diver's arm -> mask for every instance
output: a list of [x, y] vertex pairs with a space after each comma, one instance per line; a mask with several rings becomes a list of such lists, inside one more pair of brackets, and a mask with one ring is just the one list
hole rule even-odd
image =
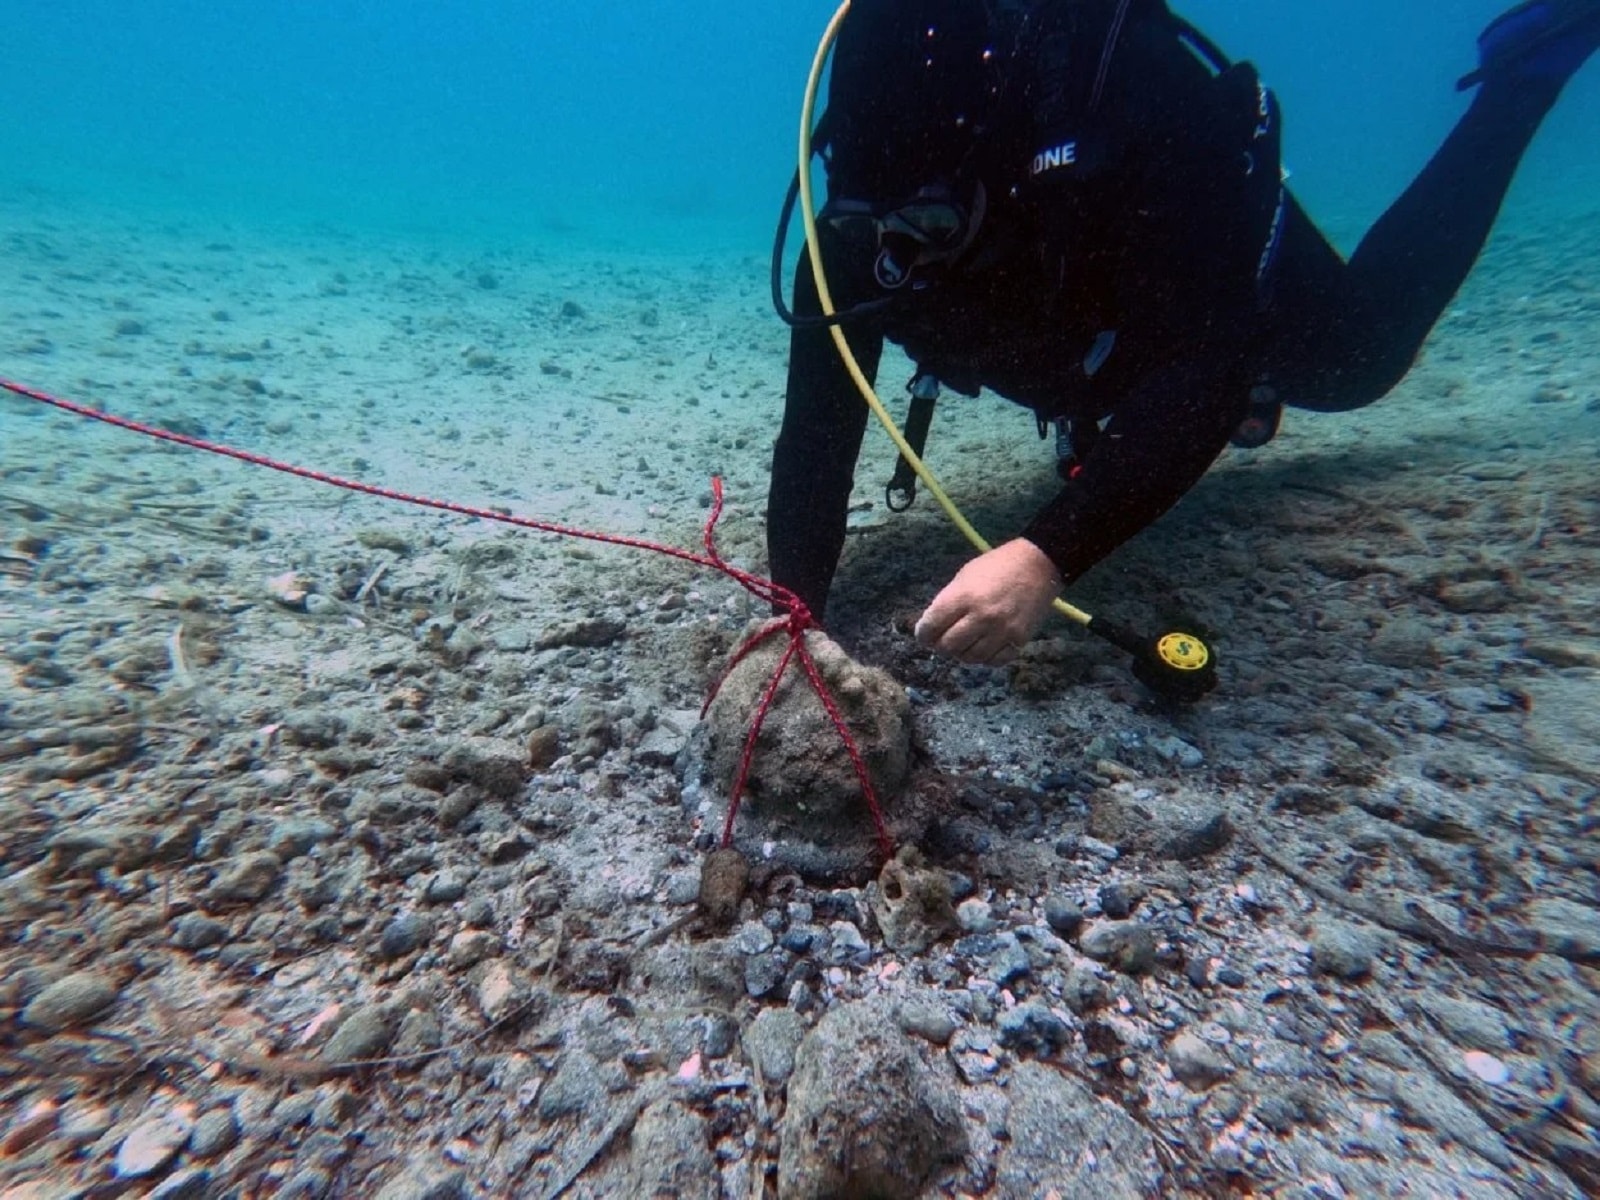
[[1247, 408], [1240, 373], [1225, 366], [1238, 358], [1214, 352], [1150, 375], [1106, 428], [1078, 474], [1034, 520], [1023, 535], [972, 559], [937, 596], [919, 620], [915, 634], [922, 645], [965, 661], [999, 666], [1013, 658], [1045, 621], [1057, 592], [1169, 509], [1205, 471], [1222, 449]]
[[[854, 471], [869, 411], [847, 372], [827, 328], [800, 328], [792, 331], [784, 418], [775, 448], [768, 502], [767, 535], [770, 574], [776, 582], [796, 593], [820, 621], [843, 544]], [[869, 380], [875, 379], [884, 338], [865, 320], [846, 327], [850, 345]], [[803, 258], [796, 276], [794, 310], [799, 317], [820, 315], [820, 305], [809, 261]]]
[[1049, 557], [1065, 582], [1069, 584], [1167, 511], [1199, 480], [1222, 451], [1248, 410], [1248, 377], [1239, 353], [1216, 348], [1193, 353], [1148, 375], [1119, 408], [1081, 465], [1082, 469], [1026, 528], [1023, 535]]
[[1214, 77], [1194, 74], [1193, 65], [1168, 64], [1162, 76], [1171, 85], [1160, 101], [1141, 114], [1127, 160], [1106, 180], [1113, 203], [1097, 205], [1106, 232], [1100, 253], [1116, 323], [1136, 361], [1155, 363], [1115, 405], [1113, 416], [1072, 481], [1029, 525], [1024, 535], [1047, 554], [1068, 584], [1168, 510], [1208, 470], [1248, 412], [1255, 348], [1282, 197], [1275, 106], [1247, 63]]

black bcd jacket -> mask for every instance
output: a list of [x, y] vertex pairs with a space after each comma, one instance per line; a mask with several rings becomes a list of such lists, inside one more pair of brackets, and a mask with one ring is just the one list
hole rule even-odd
[[[1247, 63], [1217, 70], [1159, 0], [1136, 0], [1106, 59], [1114, 0], [1038, 0], [1028, 8], [1036, 26], [1008, 80], [1008, 116], [990, 135], [980, 170], [988, 205], [977, 239], [957, 264], [925, 286], [896, 293], [888, 306], [845, 327], [853, 350], [872, 379], [886, 339], [951, 390], [974, 396], [983, 386], [1046, 417], [1106, 423], [1075, 478], [1021, 532], [1046, 552], [1069, 583], [1171, 507], [1215, 460], [1248, 409], [1263, 312], [1270, 305], [1273, 264], [1289, 201], [1282, 189], [1276, 104]], [[775, 452], [767, 516], [771, 575], [821, 614], [842, 546], [855, 465], [868, 413], [824, 328], [800, 326], [793, 331], [784, 419]], [[833, 239], [824, 228], [823, 255], [835, 303], [843, 308], [884, 297], [866, 255]], [[801, 259], [793, 307], [800, 318], [820, 313], [808, 261]]]

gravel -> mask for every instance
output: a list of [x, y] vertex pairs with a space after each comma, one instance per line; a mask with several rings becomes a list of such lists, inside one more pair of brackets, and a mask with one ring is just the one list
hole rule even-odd
[[[534, 1196], [839, 1194], [854, 1186], [892, 1195], [1452, 1195], [1579, 1198], [1596, 1190], [1567, 1122], [1537, 1120], [1552, 1098], [1597, 1094], [1593, 810], [1600, 643], [1586, 633], [1596, 594], [1582, 539], [1595, 451], [1577, 349], [1600, 338], [1579, 284], [1596, 254], [1574, 228], [1490, 254], [1399, 402], [1333, 422], [1294, 421], [1264, 456], [1228, 455], [1180, 507], [1075, 589], [1139, 630], [1182, 615], [1227, 633], [1220, 691], [1183, 710], [1153, 704], [1109, 645], [1052, 627], [1004, 671], [951, 666], [917, 649], [904, 628], [961, 560], [928, 511], [858, 513], [828, 621], [841, 651], [894, 677], [884, 714], [897, 717], [891, 824], [921, 853], [885, 875], [858, 796], [815, 796], [817, 740], [789, 755], [782, 803], [754, 790], [732, 855], [716, 858], [728, 783], [704, 776], [698, 704], [763, 607], [687, 565], [370, 503], [321, 505], [307, 484], [63, 433], [62, 417], [5, 416], [7, 538], [0, 550], [0, 816], [6, 824], [0, 1007], [14, 1019], [3, 1150], [8, 1185], [74, 1194]], [[10, 212], [0, 278], [23, 343], [47, 340], [58, 377], [94, 380], [86, 400], [149, 397], [154, 418], [192, 429], [255, 422], [306, 462], [354, 453], [442, 492], [485, 489], [485, 502], [696, 545], [707, 463], [726, 475], [722, 550], [757, 571], [771, 416], [750, 399], [781, 388], [781, 358], [734, 275], [652, 261], [648, 298], [616, 264], [496, 247], [484, 262], [301, 232], [299, 242], [129, 224], [166, 265], [134, 279], [124, 234], [94, 221], [35, 224]], [[1027, 442], [995, 435], [991, 407], [942, 409], [940, 435], [974, 477], [1012, 477]], [[602, 404], [543, 403], [505, 406], [520, 373], [518, 321]], [[718, 332], [715, 367], [635, 316], [656, 307]], [[613, 453], [648, 425], [645, 396], [695, 398], [620, 470]], [[289, 575], [331, 615], [274, 601], [261, 581]], [[233, 314], [172, 339], [202, 294]], [[393, 381], [416, 373], [437, 403], [405, 404]], [[788, 805], [806, 805], [814, 845], [790, 837]], [[107, 343], [123, 314], [149, 332]], [[585, 316], [557, 315], [581, 286]]]

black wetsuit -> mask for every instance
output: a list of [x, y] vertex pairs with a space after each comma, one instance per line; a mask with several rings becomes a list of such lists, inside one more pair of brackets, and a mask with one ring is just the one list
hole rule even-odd
[[[1121, 35], [1098, 108], [1086, 98], [1105, 41], [1084, 27], [1034, 46], [1024, 120], [983, 180], [989, 207], [976, 242], [956, 266], [928, 287], [898, 291], [889, 307], [847, 325], [850, 343], [871, 379], [887, 337], [947, 387], [971, 395], [983, 386], [1048, 418], [1065, 416], [1090, 433], [1107, 418], [1076, 474], [1021, 533], [1043, 549], [1069, 583], [1165, 512], [1204, 474], [1249, 412], [1252, 392], [1265, 386], [1291, 406], [1324, 411], [1352, 410], [1378, 400], [1402, 378], [1480, 252], [1520, 159], [1560, 89], [1487, 82], [1436, 157], [1344, 262], [1280, 183], [1275, 107], [1247, 64], [1217, 74], [1183, 41], [1162, 4], [1142, 4]], [[786, 408], [775, 452], [767, 518], [771, 574], [821, 616], [844, 540], [848, 499], [868, 413], [824, 328], [799, 327], [792, 336]], [[871, 271], [873, 252], [847, 246], [823, 228], [823, 249], [835, 302], [841, 308], [884, 296]], [[797, 317], [820, 311], [810, 269], [803, 258], [794, 289]], [[1053, 159], [1034, 157], [1066, 144], [1074, 149]]]

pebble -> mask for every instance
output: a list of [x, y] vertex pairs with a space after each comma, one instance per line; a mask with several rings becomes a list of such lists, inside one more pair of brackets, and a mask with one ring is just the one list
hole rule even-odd
[[529, 732], [525, 742], [528, 764], [532, 770], [541, 771], [548, 769], [562, 753], [561, 743], [562, 737], [560, 729], [553, 725], [542, 725]]
[[426, 944], [433, 934], [432, 923], [422, 914], [415, 912], [406, 912], [397, 916], [386, 925], [381, 934], [377, 953], [382, 960], [391, 961], [404, 957]]
[[45, 847], [49, 853], [53, 872], [62, 875], [88, 875], [116, 861], [119, 842], [132, 832], [118, 827], [104, 826], [97, 828], [71, 828], [59, 831], [47, 840]]
[[519, 626], [498, 631], [492, 639], [493, 647], [503, 652], [518, 653], [529, 649], [533, 640], [531, 631], [527, 627]]
[[449, 967], [458, 970], [464, 970], [476, 965], [499, 952], [501, 945], [500, 938], [494, 933], [481, 930], [464, 930], [455, 934], [451, 939], [446, 957]]
[[1306, 1115], [1303, 1107], [1295, 1097], [1276, 1091], [1261, 1096], [1255, 1104], [1254, 1115], [1266, 1128], [1281, 1135], [1287, 1135]]
[[703, 1049], [705, 1057], [709, 1059], [722, 1059], [732, 1052], [737, 1042], [739, 1032], [737, 1022], [728, 1014], [720, 1013], [706, 1016], [704, 1020], [704, 1034]]
[[1370, 973], [1380, 945], [1375, 936], [1355, 927], [1339, 921], [1319, 922], [1311, 937], [1311, 960], [1314, 971], [1350, 981], [1359, 980]]
[[731, 937], [731, 946], [740, 953], [753, 956], [761, 954], [772, 948], [775, 943], [773, 932], [760, 922], [750, 921], [742, 923]]
[[1235, 1068], [1224, 1056], [1191, 1031], [1184, 1031], [1172, 1040], [1167, 1049], [1168, 1064], [1175, 1079], [1194, 1091], [1202, 1091], [1234, 1075]]
[[1063, 1004], [1072, 1012], [1081, 1016], [1104, 1005], [1107, 998], [1107, 988], [1094, 970], [1086, 965], [1078, 964], [1069, 969], [1061, 987]]
[[320, 1058], [326, 1062], [341, 1063], [380, 1057], [390, 1044], [395, 1025], [393, 1014], [383, 1005], [368, 1005], [357, 1009], [346, 1017], [323, 1048]]
[[340, 873], [331, 872], [317, 876], [314, 880], [304, 881], [295, 891], [295, 898], [308, 912], [333, 904], [341, 898], [345, 892], [345, 879]]
[[1073, 1029], [1066, 1021], [1038, 1001], [1030, 1001], [1002, 1014], [999, 1020], [1000, 1041], [1002, 1045], [1022, 1053], [1033, 1053], [1046, 1057], [1071, 1043]]
[[970, 934], [983, 934], [991, 932], [998, 926], [992, 914], [991, 904], [973, 897], [963, 901], [956, 907], [956, 922], [963, 931]]
[[189, 1140], [188, 1151], [198, 1159], [214, 1158], [233, 1148], [238, 1140], [239, 1128], [231, 1107], [221, 1107], [210, 1110], [199, 1117], [195, 1124]]
[[1230, 1124], [1242, 1115], [1246, 1106], [1246, 1097], [1236, 1089], [1221, 1086], [1210, 1094], [1210, 1107], [1225, 1123]]
[[868, 950], [868, 946], [857, 927], [851, 922], [841, 920], [832, 922], [829, 927], [831, 946], [830, 959], [837, 964], [848, 961], [861, 952]]
[[1485, 1083], [1495, 1086], [1500, 1086], [1509, 1083], [1512, 1077], [1511, 1069], [1505, 1062], [1494, 1055], [1483, 1051], [1474, 1050], [1463, 1053], [1463, 1064], [1470, 1073]]
[[897, 1027], [886, 1000], [844, 1004], [826, 1014], [800, 1047], [781, 1125], [778, 1194], [789, 1200], [816, 1200], [844, 1196], [914, 1197], [923, 1195], [931, 1177], [946, 1163], [959, 1163], [969, 1148], [959, 1099], [946, 1080], [945, 1068], [928, 1060], [925, 1049]]
[[1044, 913], [1046, 922], [1053, 931], [1065, 937], [1069, 937], [1077, 933], [1083, 922], [1084, 914], [1082, 908], [1074, 899], [1065, 896], [1053, 895], [1046, 900]]
[[1226, 815], [1220, 809], [1210, 810], [1202, 809], [1187, 814], [1182, 818], [1173, 820], [1169, 831], [1159, 847], [1162, 853], [1168, 857], [1183, 862], [1201, 858], [1222, 849], [1232, 841], [1234, 830]]
[[711, 851], [702, 863], [697, 902], [700, 915], [714, 930], [727, 929], [735, 918], [749, 881], [749, 865], [742, 853], [730, 846]]
[[290, 820], [275, 826], [268, 843], [268, 849], [284, 863], [307, 854], [315, 845], [334, 839], [338, 831], [326, 820]]
[[1101, 921], [1089, 926], [1080, 937], [1079, 947], [1084, 954], [1091, 958], [1109, 963], [1125, 974], [1140, 974], [1148, 971], [1155, 965], [1156, 939], [1151, 930], [1134, 921]]
[[787, 930], [778, 941], [783, 948], [796, 955], [809, 954], [818, 939], [819, 931], [812, 927], [797, 925]]
[[1106, 917], [1118, 920], [1125, 919], [1132, 912], [1133, 900], [1128, 890], [1123, 884], [1111, 883], [1102, 886], [1099, 890], [1099, 900], [1102, 911]]
[[329, 709], [309, 708], [291, 712], [282, 720], [281, 735], [287, 743], [312, 749], [327, 749], [337, 745], [346, 729], [347, 724], [343, 716]]
[[457, 779], [464, 779], [476, 784], [490, 795], [502, 799], [513, 799], [520, 795], [524, 785], [528, 757], [526, 745], [485, 737], [464, 739], [449, 747], [439, 759], [439, 765]]
[[430, 1012], [414, 1009], [410, 1009], [404, 1016], [393, 1044], [393, 1054], [400, 1056], [412, 1056], [438, 1049], [442, 1044], [443, 1034], [437, 1018]]
[[1454, 1042], [1469, 1049], [1491, 1052], [1514, 1050], [1516, 1043], [1505, 1014], [1501, 1010], [1470, 997], [1431, 993], [1420, 998], [1421, 1006]]
[[70, 1106], [64, 1114], [59, 1127], [60, 1136], [70, 1142], [86, 1143], [96, 1141], [112, 1128], [114, 1121], [111, 1109], [100, 1104]]
[[957, 1029], [957, 1022], [944, 1005], [930, 999], [913, 998], [902, 1002], [896, 1009], [896, 1016], [901, 1027], [907, 1032], [919, 1036], [936, 1045], [947, 1045]]
[[1528, 925], [1541, 936], [1552, 952], [1575, 958], [1595, 959], [1600, 956], [1600, 909], [1560, 897], [1547, 897], [1536, 900], [1529, 906]]
[[744, 1032], [744, 1041], [748, 1052], [759, 1068], [762, 1079], [768, 1086], [781, 1087], [787, 1083], [794, 1069], [796, 1052], [806, 1032], [804, 1023], [796, 1013], [787, 1008], [763, 1008]]
[[181, 1110], [174, 1110], [161, 1116], [141, 1122], [120, 1143], [114, 1159], [114, 1173], [119, 1180], [143, 1178], [162, 1170], [174, 1160], [191, 1135], [194, 1124], [193, 1118]]
[[432, 877], [425, 886], [423, 898], [426, 903], [435, 904], [444, 904], [453, 903], [462, 899], [466, 893], [467, 885], [466, 881], [460, 874], [450, 871], [444, 871]]
[[266, 850], [240, 856], [218, 874], [205, 896], [207, 902], [213, 904], [234, 904], [260, 901], [273, 887], [282, 873], [282, 863], [276, 855]]
[[531, 994], [525, 981], [502, 960], [496, 960], [488, 965], [479, 981], [476, 994], [479, 1009], [490, 1022], [498, 1022], [509, 1017], [527, 1002]]
[[[324, 1093], [312, 1113], [311, 1122], [315, 1127], [326, 1130], [336, 1129], [345, 1124], [360, 1108], [360, 1103], [353, 1093], [340, 1086], [328, 1091], [330, 1085], [326, 1085], [318, 1091]], [[307, 1147], [302, 1147], [302, 1158], [309, 1147], [309, 1142]], [[332, 1151], [336, 1155], [342, 1151]]]
[[307, 1168], [296, 1172], [287, 1179], [275, 1193], [278, 1200], [320, 1200], [331, 1193], [332, 1180], [329, 1172], [318, 1168]]
[[1117, 847], [1092, 836], [1084, 835], [1078, 839], [1077, 849], [1108, 862], [1113, 862], [1121, 857], [1121, 852]]
[[759, 999], [775, 992], [784, 981], [790, 961], [785, 952], [779, 950], [752, 956], [745, 959], [743, 972], [746, 992], [753, 998]]
[[178, 918], [173, 927], [172, 943], [180, 949], [195, 951], [222, 944], [229, 939], [229, 929], [224, 923], [199, 913], [188, 913]]
[[316, 1093], [299, 1093], [282, 1098], [273, 1108], [270, 1117], [272, 1123], [279, 1132], [294, 1129], [304, 1125], [309, 1121], [317, 1103]]
[[503, 864], [514, 861], [530, 852], [533, 846], [526, 833], [521, 828], [508, 831], [496, 832], [486, 832], [481, 838], [481, 849], [486, 860], [492, 864]]
[[1193, 769], [1205, 764], [1204, 754], [1196, 747], [1174, 736], [1159, 736], [1149, 739], [1148, 744], [1153, 752], [1164, 761], [1177, 763], [1184, 768]]
[[978, 1086], [989, 1082], [997, 1076], [1001, 1069], [1001, 1063], [995, 1056], [989, 1053], [987, 1043], [983, 1049], [967, 1049], [958, 1045], [952, 1049], [951, 1056], [962, 1081], [971, 1086]]
[[1028, 976], [1032, 969], [1032, 962], [1027, 952], [1015, 934], [1008, 932], [996, 936], [996, 944], [985, 959], [985, 970], [991, 980], [1004, 988]]
[[330, 617], [338, 615], [344, 611], [343, 605], [332, 597], [319, 593], [312, 592], [306, 595], [303, 602], [304, 611], [313, 616]]
[[1224, 965], [1215, 971], [1215, 979], [1217, 983], [1223, 986], [1235, 988], [1244, 986], [1248, 979], [1244, 974], [1232, 966]]
[[466, 820], [481, 805], [482, 793], [472, 786], [462, 786], [445, 796], [439, 802], [436, 815], [440, 825], [445, 828], [452, 828]]
[[644, 766], [670, 767], [678, 760], [688, 742], [688, 735], [680, 730], [692, 730], [698, 722], [698, 711], [691, 711], [679, 714], [675, 721], [657, 725], [643, 736], [633, 751], [634, 760]]
[[80, 1025], [99, 1015], [117, 1000], [120, 990], [110, 977], [96, 972], [86, 971], [68, 975], [45, 988], [23, 1010], [21, 1020], [26, 1025], [52, 1033]]
[[0, 1155], [10, 1157], [22, 1154], [42, 1139], [51, 1135], [57, 1128], [60, 1117], [59, 1105], [54, 1101], [47, 1098], [36, 1101], [11, 1121], [0, 1140]]

